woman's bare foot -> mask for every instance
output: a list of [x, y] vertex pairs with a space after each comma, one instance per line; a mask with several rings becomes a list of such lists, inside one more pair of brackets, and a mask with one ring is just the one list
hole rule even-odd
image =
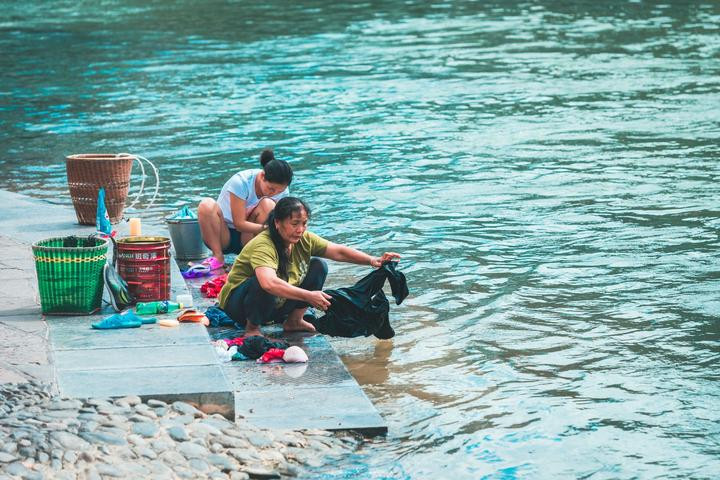
[[296, 320], [286, 320], [283, 325], [283, 330], [286, 332], [295, 332], [299, 331], [314, 332], [316, 331], [315, 327], [310, 323], [301, 318]]
[[246, 322], [244, 335], [245, 337], [254, 336], [263, 336], [263, 335], [260, 329], [259, 325], [256, 325], [247, 321], [249, 322]]

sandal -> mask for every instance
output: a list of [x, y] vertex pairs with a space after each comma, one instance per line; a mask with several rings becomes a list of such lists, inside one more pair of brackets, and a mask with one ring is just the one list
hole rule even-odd
[[225, 264], [221, 262], [212, 256], [205, 259], [198, 263], [188, 262], [188, 266], [192, 267], [196, 265], [203, 265], [208, 267], [212, 270], [215, 270], [223, 268]]
[[91, 324], [92, 329], [110, 329], [133, 328], [138, 328], [143, 324], [139, 319], [131, 318], [126, 315], [114, 314], [98, 322]]
[[208, 266], [211, 270], [216, 270], [224, 268], [224, 262], [221, 262], [214, 257], [208, 257], [208, 258], [202, 261], [201, 264], [204, 265]]
[[105, 318], [102, 321], [91, 324], [91, 327], [95, 329], [109, 329], [132, 328], [137, 328], [143, 325], [156, 323], [157, 319], [155, 317], [145, 318], [137, 316], [133, 311], [128, 311], [121, 314], [115, 314]]
[[208, 265], [202, 264], [195, 264], [183, 272], [181, 272], [182, 276], [187, 279], [197, 278], [210, 275], [211, 273], [211, 269]]

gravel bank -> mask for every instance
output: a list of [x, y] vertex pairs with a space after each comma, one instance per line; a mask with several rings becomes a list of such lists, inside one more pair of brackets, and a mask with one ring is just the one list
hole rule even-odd
[[0, 478], [52, 479], [94, 479], [117, 478], [190, 479], [197, 478], [230, 479], [302, 477], [306, 468], [315, 468], [328, 464], [357, 447], [357, 439], [349, 435], [340, 436], [324, 431], [272, 431], [259, 429], [241, 419], [234, 423], [219, 415], [206, 415], [187, 403], [179, 402], [168, 404], [156, 399], [142, 403], [140, 398], [131, 396], [118, 399], [64, 399], [51, 396], [45, 386], [37, 382], [0, 385]]

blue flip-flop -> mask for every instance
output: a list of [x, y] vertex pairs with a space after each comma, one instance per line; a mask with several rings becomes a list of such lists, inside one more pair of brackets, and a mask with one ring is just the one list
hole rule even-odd
[[154, 317], [148, 317], [144, 318], [144, 317], [137, 316], [135, 312], [131, 310], [129, 310], [122, 315], [127, 316], [129, 320], [140, 320], [143, 325], [150, 324], [155, 324], [158, 320]]
[[144, 324], [149, 324], [157, 322], [156, 318], [144, 318], [138, 317], [133, 311], [129, 311], [123, 314], [114, 314], [105, 318], [99, 322], [94, 323], [90, 326], [95, 329], [110, 329], [133, 328], [137, 328]]

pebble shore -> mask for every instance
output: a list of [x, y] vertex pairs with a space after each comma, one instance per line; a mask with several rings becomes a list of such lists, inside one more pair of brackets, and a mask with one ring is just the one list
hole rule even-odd
[[0, 480], [8, 478], [37, 479], [104, 479], [109, 478], [136, 479], [257, 479], [304, 478], [303, 472], [325, 466], [357, 447], [358, 440], [349, 434], [339, 436], [322, 430], [300, 431], [262, 430], [241, 419], [233, 422], [217, 414], [207, 415], [187, 403], [177, 402], [170, 404], [157, 400], [149, 400], [144, 404], [139, 397], [131, 396], [115, 399], [65, 399], [51, 396], [47, 387], [37, 382], [0, 385]]

